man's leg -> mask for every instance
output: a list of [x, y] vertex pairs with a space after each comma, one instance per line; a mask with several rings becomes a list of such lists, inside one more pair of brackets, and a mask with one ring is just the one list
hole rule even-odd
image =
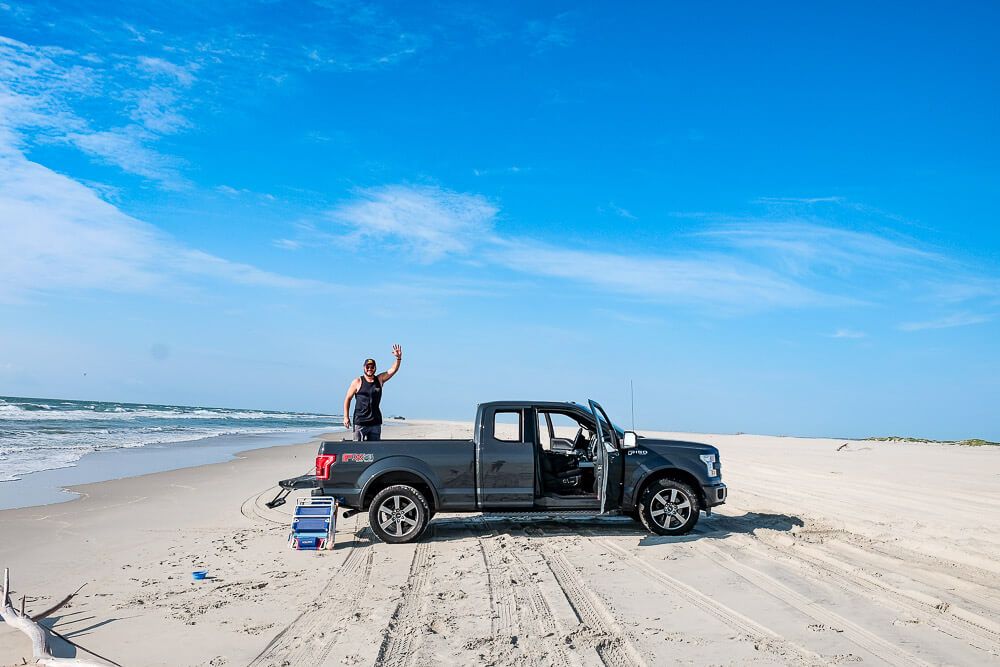
[[375, 441], [380, 440], [381, 425], [376, 425], [374, 426], [354, 426], [354, 441]]

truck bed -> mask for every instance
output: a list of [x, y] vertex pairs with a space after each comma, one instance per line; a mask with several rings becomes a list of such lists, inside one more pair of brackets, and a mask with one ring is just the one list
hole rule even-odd
[[366, 501], [370, 501], [366, 494], [367, 483], [375, 476], [387, 473], [416, 475], [437, 510], [466, 510], [475, 508], [476, 496], [475, 445], [472, 439], [386, 439], [377, 441], [331, 440], [321, 442], [319, 456], [335, 457], [329, 468], [328, 479], [317, 479], [317, 485], [323, 494], [337, 497], [348, 507], [362, 509]]

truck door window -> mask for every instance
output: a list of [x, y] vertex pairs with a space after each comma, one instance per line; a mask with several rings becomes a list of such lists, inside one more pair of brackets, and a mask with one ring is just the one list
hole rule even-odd
[[494, 416], [494, 439], [509, 442], [524, 442], [522, 411], [505, 411], [497, 410]]
[[[583, 425], [575, 418], [564, 413], [544, 411], [539, 413], [539, 430], [543, 447], [547, 450], [571, 451], [575, 448], [575, 444], [580, 436]], [[551, 435], [549, 431], [551, 427]]]

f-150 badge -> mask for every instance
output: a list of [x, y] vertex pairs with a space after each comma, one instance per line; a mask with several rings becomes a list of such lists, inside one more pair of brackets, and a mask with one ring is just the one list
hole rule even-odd
[[354, 463], [370, 462], [374, 462], [374, 455], [371, 453], [343, 453], [341, 460], [343, 462], [356, 462]]
[[628, 450], [627, 454], [630, 456], [635, 455], [644, 455], [648, 454], [648, 451], [643, 449], [631, 449], [633, 450]]

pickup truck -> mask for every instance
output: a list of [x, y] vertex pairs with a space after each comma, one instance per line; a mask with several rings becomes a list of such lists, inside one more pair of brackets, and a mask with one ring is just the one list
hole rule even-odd
[[653, 439], [616, 427], [599, 404], [590, 400], [588, 408], [576, 403], [501, 401], [478, 405], [472, 440], [440, 440], [322, 441], [316, 460], [314, 479], [308, 480], [314, 495], [334, 496], [352, 514], [368, 510], [371, 530], [386, 543], [405, 543], [418, 539], [436, 512], [525, 512], [589, 514], [625, 514], [642, 523], [648, 530], [661, 535], [680, 535], [692, 530], [702, 512], [725, 502], [728, 488], [722, 482], [719, 452], [714, 446], [685, 441]]

